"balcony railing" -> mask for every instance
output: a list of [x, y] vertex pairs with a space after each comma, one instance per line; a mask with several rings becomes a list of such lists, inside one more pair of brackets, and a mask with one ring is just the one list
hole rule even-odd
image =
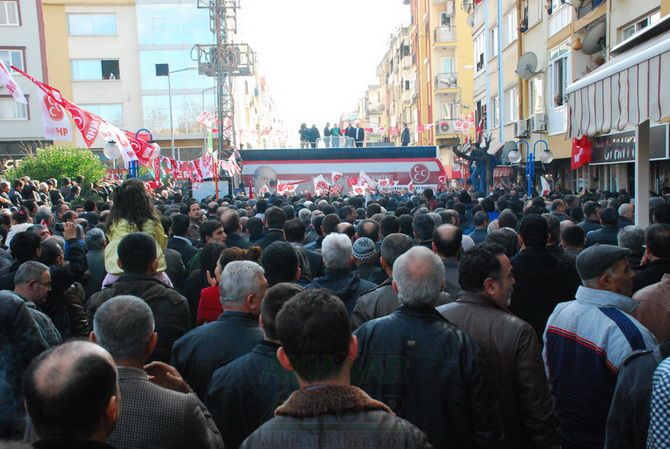
[[436, 28], [434, 34], [434, 41], [436, 44], [456, 42], [456, 31], [455, 27], [450, 27], [440, 26]]
[[581, 6], [576, 9], [577, 17], [579, 20], [591, 12], [604, 2], [604, 0], [591, 0], [583, 2]]
[[458, 88], [458, 79], [456, 73], [440, 73], [435, 76], [435, 90], [443, 89], [447, 89]]
[[402, 94], [402, 99], [403, 103], [407, 104], [411, 104], [412, 103], [414, 98], [413, 94], [414, 94], [413, 90], [404, 90]]

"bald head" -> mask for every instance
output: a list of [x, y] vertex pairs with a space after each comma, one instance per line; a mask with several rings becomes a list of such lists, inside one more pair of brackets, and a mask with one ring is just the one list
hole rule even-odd
[[55, 347], [35, 358], [24, 374], [24, 392], [27, 409], [39, 438], [80, 438], [104, 441], [113, 429], [117, 418], [118, 398], [118, 390], [116, 369], [111, 355], [100, 346], [84, 341], [75, 341]]
[[452, 258], [457, 257], [461, 254], [462, 244], [462, 231], [456, 226], [452, 224], [444, 224], [435, 229], [433, 236], [434, 251], [441, 257], [446, 258]]

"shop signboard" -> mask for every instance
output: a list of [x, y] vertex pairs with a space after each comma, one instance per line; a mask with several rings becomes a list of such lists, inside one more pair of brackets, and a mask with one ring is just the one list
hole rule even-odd
[[[634, 162], [636, 141], [635, 131], [633, 130], [599, 136], [593, 139], [592, 165]], [[668, 159], [668, 125], [659, 125], [650, 127], [650, 160]]]

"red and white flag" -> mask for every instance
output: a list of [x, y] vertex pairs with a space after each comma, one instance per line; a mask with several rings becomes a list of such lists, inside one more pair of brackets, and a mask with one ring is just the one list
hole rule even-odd
[[545, 196], [549, 194], [551, 190], [550, 184], [544, 176], [540, 176], [541, 186], [542, 189], [541, 196]]
[[228, 160], [229, 164], [229, 168], [228, 171], [232, 173], [242, 174], [242, 170], [236, 160], [236, 156], [234, 152], [233, 153]]
[[[122, 157], [125, 163], [138, 160], [137, 156], [131, 144], [130, 140], [125, 133], [115, 126], [108, 123], [101, 119], [95, 134], [100, 134], [100, 136], [108, 142], [116, 142]], [[76, 117], [74, 123], [78, 123]], [[87, 138], [84, 134], [84, 139], [87, 140]], [[82, 111], [87, 112], [82, 109], [77, 107]]]
[[361, 171], [359, 174], [359, 182], [362, 184], [367, 184], [371, 187], [375, 187], [378, 183], [365, 173], [366, 172]]
[[81, 108], [68, 100], [63, 98], [59, 90], [39, 81], [30, 75], [13, 66], [11, 68], [30, 80], [46, 94], [52, 98], [54, 102], [62, 106], [71, 114], [76, 126], [79, 129], [88, 148], [92, 146], [100, 131], [100, 127], [104, 120], [96, 115], [89, 112]]
[[43, 91], [40, 91], [40, 106], [42, 117], [43, 127], [46, 139], [57, 141], [71, 141], [73, 137], [70, 120], [66, 115], [63, 107], [57, 102], [55, 98]]
[[27, 104], [27, 100], [20, 87], [14, 80], [9, 70], [2, 60], [0, 60], [0, 84], [11, 94], [15, 101], [23, 104]]
[[314, 189], [317, 194], [320, 192], [326, 192], [329, 190], [330, 186], [322, 174], [321, 174], [314, 178], [313, 179]]
[[343, 176], [344, 175], [340, 172], [333, 171], [331, 175], [331, 179], [333, 184], [337, 183]]
[[414, 185], [412, 181], [410, 181], [410, 182], [407, 186], [408, 191], [413, 192], [415, 190]]
[[361, 185], [353, 185], [355, 186], [351, 186], [353, 196], [354, 195], [365, 195], [366, 191], [365, 187]]

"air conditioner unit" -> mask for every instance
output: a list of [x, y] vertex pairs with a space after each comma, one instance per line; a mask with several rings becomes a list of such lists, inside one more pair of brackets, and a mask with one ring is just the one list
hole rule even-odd
[[452, 124], [450, 120], [440, 120], [435, 123], [436, 134], [451, 134], [455, 132], [452, 128]]
[[525, 138], [529, 137], [530, 133], [530, 120], [525, 118], [524, 120], [520, 120], [515, 123], [514, 128], [514, 134], [516, 138]]
[[532, 118], [532, 122], [531, 131], [534, 133], [547, 133], [547, 118], [546, 114], [542, 113], [535, 113]]
[[447, 16], [454, 16], [455, 10], [454, 5], [454, 1], [452, 0], [448, 0], [445, 5], [446, 7], [444, 12], [445, 12]]

